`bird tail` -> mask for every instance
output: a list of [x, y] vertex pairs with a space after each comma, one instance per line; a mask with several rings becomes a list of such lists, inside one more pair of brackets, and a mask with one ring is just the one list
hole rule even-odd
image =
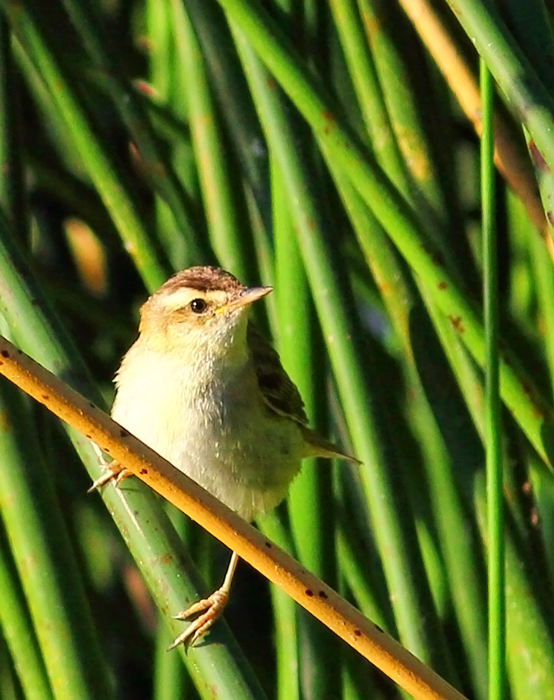
[[309, 446], [309, 456], [328, 458], [328, 459], [337, 458], [346, 460], [354, 463], [361, 464], [360, 460], [344, 452], [331, 442], [317, 433], [317, 432], [305, 426], [301, 426], [302, 433]]

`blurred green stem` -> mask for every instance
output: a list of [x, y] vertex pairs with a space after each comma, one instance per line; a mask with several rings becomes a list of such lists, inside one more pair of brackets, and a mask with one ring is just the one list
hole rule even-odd
[[489, 700], [504, 700], [506, 688], [506, 671], [505, 650], [506, 646], [505, 615], [503, 482], [500, 409], [499, 382], [499, 353], [497, 248], [495, 221], [495, 195], [494, 188], [495, 170], [493, 156], [494, 148], [493, 119], [494, 97], [494, 84], [485, 62], [481, 61], [482, 132], [481, 147], [481, 175], [483, 243], [484, 255], [484, 315], [486, 342], [486, 384], [485, 389], [486, 411], [486, 457], [487, 479], [488, 552], [489, 620]]

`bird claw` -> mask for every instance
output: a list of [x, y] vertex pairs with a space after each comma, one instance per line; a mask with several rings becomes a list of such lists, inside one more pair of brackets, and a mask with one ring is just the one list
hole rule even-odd
[[132, 472], [118, 464], [118, 462], [114, 461], [107, 465], [101, 475], [95, 480], [87, 491], [87, 493], [93, 492], [99, 488], [112, 481], [115, 487], [119, 487], [120, 483], [126, 478], [132, 475]]
[[227, 603], [229, 595], [227, 590], [220, 588], [207, 598], [199, 601], [190, 606], [189, 608], [175, 616], [174, 619], [185, 620], [194, 615], [201, 613], [189, 626], [185, 631], [178, 636], [168, 648], [168, 651], [187, 641], [191, 647], [197, 640], [208, 630], [221, 615]]

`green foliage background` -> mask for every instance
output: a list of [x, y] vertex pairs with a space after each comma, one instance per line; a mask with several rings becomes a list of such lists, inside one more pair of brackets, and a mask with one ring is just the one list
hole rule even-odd
[[[285, 505], [259, 523], [262, 529], [470, 698], [487, 698], [487, 558], [484, 372], [486, 338], [481, 314], [483, 281], [478, 142], [444, 79], [398, 3], [379, 0], [271, 0], [34, 1], [2, 0], [0, 24], [0, 318], [2, 334], [90, 398], [109, 407], [114, 370], [136, 334], [138, 305], [173, 272], [193, 264], [219, 264], [247, 283], [275, 286], [259, 323], [278, 346], [284, 364], [301, 391], [314, 426], [335, 437], [362, 460], [362, 466], [306, 462]], [[238, 643], [223, 621], [194, 649], [164, 652], [182, 626], [170, 617], [219, 583], [228, 554], [132, 479], [99, 495], [86, 496], [89, 478], [98, 474], [97, 456], [86, 438], [72, 433], [2, 380], [0, 390], [0, 698], [301, 698], [397, 698], [401, 692], [281, 594], [242, 566], [227, 617]], [[533, 164], [547, 216], [539, 232], [526, 216], [533, 203], [520, 201], [497, 177], [498, 280], [501, 335], [499, 452], [504, 466], [507, 698], [554, 698], [554, 490], [553, 481], [554, 273], [545, 238], [552, 215], [554, 144], [552, 8], [541, 0], [502, 3], [502, 12], [477, 0], [435, 3], [440, 20], [477, 75], [477, 48], [500, 88], [499, 109], [527, 170]]]

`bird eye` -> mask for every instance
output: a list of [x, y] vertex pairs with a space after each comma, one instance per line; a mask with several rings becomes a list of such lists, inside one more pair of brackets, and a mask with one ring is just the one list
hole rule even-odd
[[205, 312], [208, 307], [208, 305], [204, 299], [198, 298], [191, 301], [189, 306], [193, 313], [197, 314], [201, 314]]

